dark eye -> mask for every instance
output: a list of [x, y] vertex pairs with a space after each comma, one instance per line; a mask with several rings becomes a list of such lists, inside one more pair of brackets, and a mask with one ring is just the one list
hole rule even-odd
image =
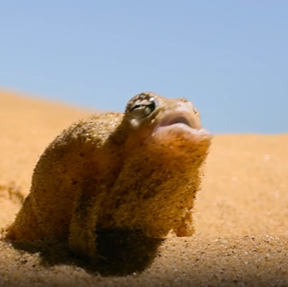
[[149, 102], [147, 103], [143, 102], [145, 103], [139, 103], [138, 105], [138, 103], [131, 107], [130, 111], [138, 110], [140, 109], [144, 109], [147, 113], [148, 114], [152, 113], [156, 108], [156, 103], [154, 98], [150, 98]]
[[157, 101], [155, 97], [148, 93], [143, 93], [138, 95], [131, 99], [127, 106], [126, 111], [127, 112], [132, 113], [134, 118], [139, 118], [137, 119], [143, 118], [150, 115], [156, 108], [157, 106]]

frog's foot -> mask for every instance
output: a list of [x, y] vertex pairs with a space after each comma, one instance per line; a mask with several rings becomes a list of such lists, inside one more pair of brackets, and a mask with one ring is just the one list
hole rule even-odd
[[192, 236], [195, 230], [194, 231], [194, 226], [192, 220], [192, 216], [191, 211], [187, 211], [187, 212], [183, 218], [181, 224], [175, 228], [174, 227], [174, 231], [178, 237], [187, 237]]
[[87, 228], [83, 228], [83, 226], [79, 226], [76, 222], [71, 222], [69, 238], [69, 248], [73, 251], [78, 254], [81, 254], [90, 258], [95, 258], [96, 256], [96, 234], [94, 229]]

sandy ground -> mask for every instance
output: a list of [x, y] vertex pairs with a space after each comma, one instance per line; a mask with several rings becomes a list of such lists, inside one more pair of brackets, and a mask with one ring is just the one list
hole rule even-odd
[[[31, 248], [25, 251], [19, 247], [0, 241], [0, 286], [221, 286], [288, 286], [288, 151], [288, 135], [219, 135], [215, 136], [206, 167], [206, 174], [202, 191], [198, 194], [195, 213], [196, 234], [190, 238], [169, 238], [164, 241], [157, 252], [150, 256], [139, 253], [141, 265], [127, 262], [128, 269], [119, 276], [112, 269], [104, 272], [99, 266], [92, 267], [81, 259], [72, 256], [61, 246], [54, 249], [35, 250]], [[32, 172], [36, 161], [50, 141], [64, 128], [77, 119], [90, 113], [56, 103], [50, 103], [2, 91], [0, 95], [0, 129], [1, 133], [0, 150], [0, 227], [4, 227], [13, 221], [24, 197], [28, 194]], [[145, 250], [148, 255], [152, 250]]]

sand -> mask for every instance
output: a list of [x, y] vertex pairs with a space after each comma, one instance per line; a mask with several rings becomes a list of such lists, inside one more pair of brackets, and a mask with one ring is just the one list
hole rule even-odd
[[[99, 266], [94, 266], [72, 255], [63, 247], [36, 249], [25, 249], [0, 240], [0, 286], [188, 286], [288, 286], [288, 160], [288, 134], [278, 135], [252, 135], [216, 135], [213, 141], [211, 152], [208, 158], [202, 191], [198, 195], [194, 214], [196, 229], [195, 236], [188, 238], [170, 237], [163, 242], [157, 251], [146, 250], [134, 251], [140, 259], [138, 263], [128, 262], [131, 255], [127, 254], [127, 261], [120, 263], [117, 272], [108, 265], [103, 269]], [[24, 95], [17, 95], [3, 90], [0, 94], [0, 129], [1, 133], [0, 150], [0, 228], [12, 222], [29, 190], [32, 172], [37, 160], [50, 141], [64, 128], [74, 121], [91, 113], [86, 111], [56, 103], [37, 100]]]

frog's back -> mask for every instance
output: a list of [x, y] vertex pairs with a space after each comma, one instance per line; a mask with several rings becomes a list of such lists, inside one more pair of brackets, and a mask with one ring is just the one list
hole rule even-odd
[[[31, 189], [29, 195], [26, 199], [23, 206], [14, 223], [8, 231], [8, 235], [11, 239], [32, 240], [41, 234], [44, 237], [67, 237], [69, 224], [73, 210], [76, 195], [83, 179], [93, 179], [101, 174], [101, 165], [99, 165], [100, 157], [104, 157], [102, 151], [113, 136], [112, 136], [120, 125], [123, 114], [111, 112], [93, 115], [87, 119], [81, 120], [73, 124], [62, 132], [46, 149], [40, 158], [34, 170]], [[26, 229], [17, 230], [17, 226], [26, 226]], [[45, 222], [45, 228], [41, 226], [41, 222]]]

